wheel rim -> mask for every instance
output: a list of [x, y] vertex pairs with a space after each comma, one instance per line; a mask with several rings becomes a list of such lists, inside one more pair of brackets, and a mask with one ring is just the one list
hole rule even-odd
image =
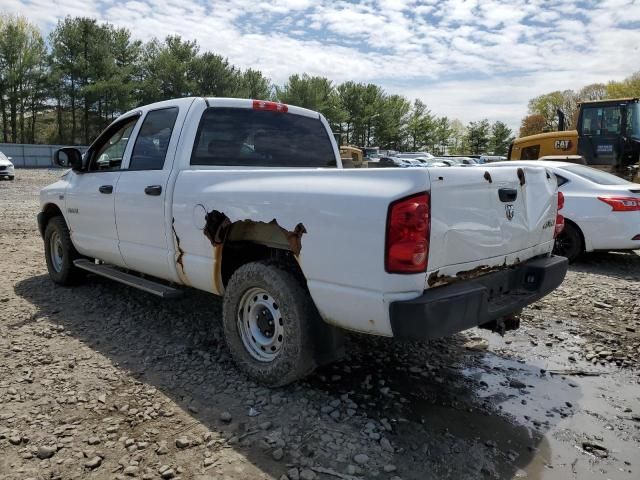
[[573, 254], [575, 247], [572, 237], [563, 232], [556, 238], [554, 248], [555, 253], [558, 255], [567, 257]]
[[245, 348], [254, 359], [263, 362], [272, 362], [278, 355], [284, 343], [284, 329], [282, 316], [278, 305], [274, 298], [266, 291], [260, 288], [252, 288], [244, 293], [238, 306], [237, 325], [239, 333]]
[[62, 242], [58, 232], [54, 231], [51, 236], [49, 241], [50, 249], [50, 258], [52, 266], [56, 272], [60, 272], [62, 269], [64, 256]]

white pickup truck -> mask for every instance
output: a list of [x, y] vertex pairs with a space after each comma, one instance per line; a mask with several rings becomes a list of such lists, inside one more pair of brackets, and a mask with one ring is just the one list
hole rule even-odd
[[119, 117], [94, 142], [83, 156], [74, 148], [63, 148], [54, 155], [57, 165], [71, 167], [58, 181], [42, 190], [38, 224], [43, 237], [48, 271], [53, 281], [64, 286], [80, 279], [87, 270], [164, 297], [173, 297], [189, 286], [223, 296], [223, 327], [230, 352], [241, 369], [258, 382], [273, 386], [291, 383], [339, 354], [343, 329], [405, 340], [422, 340], [450, 335], [477, 325], [499, 331], [518, 326], [513, 314], [555, 289], [566, 275], [567, 259], [551, 255], [555, 235], [562, 227], [555, 176], [540, 167], [439, 167], [427, 169], [342, 169], [339, 151], [326, 120], [317, 112], [273, 102], [215, 98], [184, 98], [137, 108]]

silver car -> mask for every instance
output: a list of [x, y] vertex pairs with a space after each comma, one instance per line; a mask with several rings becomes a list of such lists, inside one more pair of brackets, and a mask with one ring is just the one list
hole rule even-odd
[[15, 176], [15, 169], [13, 164], [11, 161], [11, 157], [8, 157], [0, 151], [0, 179], [6, 178], [10, 180], [14, 180]]

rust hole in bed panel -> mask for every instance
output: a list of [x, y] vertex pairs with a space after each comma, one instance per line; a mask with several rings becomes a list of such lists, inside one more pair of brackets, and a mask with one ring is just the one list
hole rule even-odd
[[295, 256], [299, 255], [302, 247], [302, 237], [307, 231], [302, 223], [298, 223], [294, 229], [290, 231], [280, 226], [275, 219], [268, 222], [256, 221], [249, 219], [232, 222], [225, 214], [214, 209], [205, 216], [206, 223], [204, 229], [204, 233], [213, 246], [223, 244], [227, 239], [233, 229], [240, 230], [246, 232], [251, 232], [251, 238], [259, 241], [264, 239], [265, 243], [273, 242], [274, 228], [277, 233], [275, 239], [276, 243], [288, 246], [288, 248]]

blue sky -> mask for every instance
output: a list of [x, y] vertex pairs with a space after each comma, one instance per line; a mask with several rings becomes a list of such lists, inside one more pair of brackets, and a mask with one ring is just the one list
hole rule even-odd
[[517, 128], [531, 97], [557, 89], [578, 88], [590, 83], [622, 79], [640, 68], [640, 0], [481, 0], [369, 0], [365, 1], [319, 0], [133, 0], [56, 0], [54, 9], [50, 0], [2, 0], [3, 11], [24, 15], [47, 34], [64, 15], [86, 15], [129, 28], [136, 37], [144, 40], [174, 34], [197, 41], [203, 50], [210, 50], [228, 57], [236, 66], [258, 68], [276, 83], [283, 83], [290, 74], [303, 72], [325, 76], [337, 82], [348, 80], [378, 83], [389, 92], [423, 100], [433, 112], [466, 122], [485, 118], [504, 121]]

